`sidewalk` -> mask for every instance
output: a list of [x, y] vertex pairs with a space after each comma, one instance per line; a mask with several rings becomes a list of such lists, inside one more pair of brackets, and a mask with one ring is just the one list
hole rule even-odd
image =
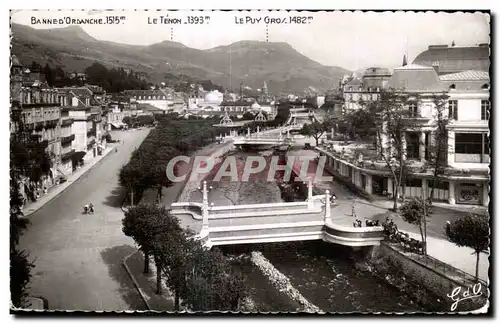
[[[429, 220], [427, 228], [427, 238], [428, 254], [433, 257], [445, 263], [472, 275], [475, 275], [476, 258], [471, 248], [465, 247], [460, 247], [449, 241], [444, 233], [444, 228], [446, 221], [451, 221], [469, 212], [473, 212], [477, 213], [487, 210], [487, 207], [479, 206], [451, 205], [444, 203], [433, 203], [434, 210]], [[399, 230], [406, 232], [414, 239], [421, 240], [421, 237], [418, 226], [409, 224], [402, 219], [399, 214], [388, 210], [393, 207], [393, 200], [378, 199], [371, 202], [352, 194], [352, 197], [348, 197], [346, 192], [347, 188], [341, 188], [333, 183], [329, 183], [329, 189], [333, 192], [341, 191], [336, 195], [340, 196], [338, 204], [331, 209], [331, 218], [334, 223], [345, 226], [351, 226], [354, 220], [352, 217], [352, 207], [354, 206], [356, 215], [364, 224], [366, 219], [377, 220], [383, 222], [387, 216], [393, 220], [397, 226]], [[488, 282], [488, 271], [489, 265], [488, 255], [481, 252], [479, 266], [479, 278]], [[397, 206], [402, 206], [400, 201]]]
[[103, 154], [95, 157], [92, 161], [88, 162], [82, 167], [72, 173], [64, 183], [51, 187], [46, 194], [37, 199], [37, 201], [27, 204], [23, 209], [23, 217], [27, 217], [38, 210], [70, 186], [83, 175], [91, 169], [95, 165], [99, 162], [118, 146], [115, 145], [111, 147], [108, 143], [108, 148], [104, 150]]
[[143, 274], [144, 260], [142, 252], [137, 251], [123, 259], [123, 265], [134, 283], [148, 309], [152, 311], [174, 312], [174, 297], [162, 279], [162, 295], [156, 294], [156, 270], [154, 262], [150, 262], [150, 270], [148, 274]]
[[[451, 210], [460, 212], [471, 213], [482, 213], [488, 210], [488, 207], [484, 206], [474, 205], [461, 205], [459, 204], [451, 205], [447, 203], [439, 202], [433, 202], [432, 204], [433, 206]], [[393, 207], [393, 200], [386, 199], [380, 198], [375, 198], [372, 202], [368, 203], [381, 208], [388, 209]], [[401, 206], [402, 202], [398, 201], [398, 206]]]

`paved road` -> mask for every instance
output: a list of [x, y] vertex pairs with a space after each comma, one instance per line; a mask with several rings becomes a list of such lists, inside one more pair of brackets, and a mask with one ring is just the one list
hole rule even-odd
[[[123, 234], [121, 222], [123, 215], [120, 206], [124, 193], [118, 184], [118, 170], [123, 164], [127, 163], [134, 148], [139, 146], [147, 134], [148, 130], [123, 132], [112, 132], [112, 138], [124, 140], [124, 144], [119, 148], [117, 153], [112, 152], [62, 193], [29, 217], [32, 224], [21, 240], [22, 247], [28, 250], [31, 257], [35, 259], [30, 295], [47, 298], [50, 309], [69, 310], [105, 310], [114, 311], [146, 308], [121, 263], [123, 258], [135, 250], [134, 241]], [[82, 215], [82, 207], [85, 202], [92, 202], [96, 210], [95, 215]]]

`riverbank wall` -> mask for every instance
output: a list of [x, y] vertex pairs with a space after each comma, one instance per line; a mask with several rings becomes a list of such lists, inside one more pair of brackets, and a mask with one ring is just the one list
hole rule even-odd
[[370, 272], [397, 289], [405, 292], [414, 300], [419, 303], [437, 311], [448, 309], [450, 313], [476, 311], [487, 305], [488, 299], [488, 288], [483, 284], [475, 287], [480, 287], [482, 293], [477, 297], [468, 299], [458, 302], [452, 311], [452, 307], [455, 301], [450, 297], [455, 289], [460, 288], [460, 294], [456, 296], [463, 299], [465, 291], [469, 290], [469, 295], [473, 295], [474, 281], [467, 282], [453, 278], [453, 274], [451, 268], [446, 275], [437, 269], [447, 265], [432, 265], [426, 264], [392, 246], [386, 242], [382, 242], [380, 246], [375, 246], [365, 251], [365, 256], [364, 261], [356, 263], [356, 267], [361, 270]]
[[[186, 181], [184, 182], [184, 186], [182, 190], [175, 201], [180, 202], [190, 202], [192, 193], [199, 187], [202, 180], [208, 176], [208, 174], [203, 178], [198, 181], [190, 181], [191, 173], [193, 169], [192, 162], [186, 177]], [[212, 151], [208, 153], [209, 159], [213, 159], [213, 165], [220, 163], [224, 158], [226, 156], [232, 152], [235, 148], [234, 144], [230, 141], [225, 143], [219, 147]], [[200, 154], [205, 155], [202, 151]]]

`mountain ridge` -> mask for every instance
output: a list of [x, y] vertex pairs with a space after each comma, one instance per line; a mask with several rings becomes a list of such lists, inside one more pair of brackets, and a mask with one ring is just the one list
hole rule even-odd
[[97, 61], [109, 67], [122, 67], [149, 73], [152, 82], [161, 82], [165, 73], [183, 74], [202, 79], [209, 79], [216, 83], [233, 89], [244, 83], [254, 88], [258, 88], [267, 80], [269, 90], [275, 92], [300, 92], [310, 86], [322, 90], [330, 89], [345, 74], [351, 72], [340, 67], [322, 65], [297, 51], [290, 44], [283, 42], [267, 42], [244, 40], [203, 50], [189, 47], [182, 43], [166, 40], [149, 45], [132, 45], [100, 40], [90, 36], [81, 26], [74, 26], [50, 29], [35, 29], [29, 26], [12, 23], [12, 53], [17, 55], [23, 64], [29, 64], [33, 61], [54, 66], [61, 66], [69, 70], [83, 71], [86, 67]]

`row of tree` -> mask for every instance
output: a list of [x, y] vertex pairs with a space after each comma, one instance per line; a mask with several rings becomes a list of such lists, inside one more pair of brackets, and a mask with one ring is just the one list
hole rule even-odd
[[245, 296], [245, 285], [241, 273], [236, 273], [227, 258], [217, 249], [207, 250], [201, 242], [193, 237], [193, 232], [182, 229], [177, 218], [169, 213], [164, 207], [152, 204], [140, 204], [129, 209], [125, 214], [123, 221], [123, 232], [134, 239], [144, 255], [144, 273], [148, 273], [150, 256], [154, 260], [156, 271], [157, 294], [162, 294], [162, 282], [166, 283], [169, 289], [174, 293], [175, 299], [174, 307], [178, 312], [182, 300], [184, 306], [193, 311], [209, 311], [213, 310], [226, 311], [236, 311]]
[[155, 121], [155, 120], [154, 116], [150, 115], [140, 115], [136, 116], [127, 116], [123, 118], [122, 122], [128, 126], [129, 128], [133, 128], [146, 126], [150, 126], [154, 125]]
[[190, 120], [180, 119], [176, 114], [156, 115], [157, 127], [151, 131], [141, 145], [132, 154], [130, 161], [120, 169], [119, 175], [119, 179], [122, 186], [128, 189], [130, 196], [130, 200], [132, 205], [139, 200], [145, 190], [153, 188], [157, 189], [158, 194], [157, 199], [162, 200], [162, 187], [167, 187], [172, 183], [167, 177], [166, 168], [170, 160], [175, 157], [181, 155], [187, 155], [195, 150], [205, 146], [213, 142], [220, 132], [212, 126], [213, 120]]

